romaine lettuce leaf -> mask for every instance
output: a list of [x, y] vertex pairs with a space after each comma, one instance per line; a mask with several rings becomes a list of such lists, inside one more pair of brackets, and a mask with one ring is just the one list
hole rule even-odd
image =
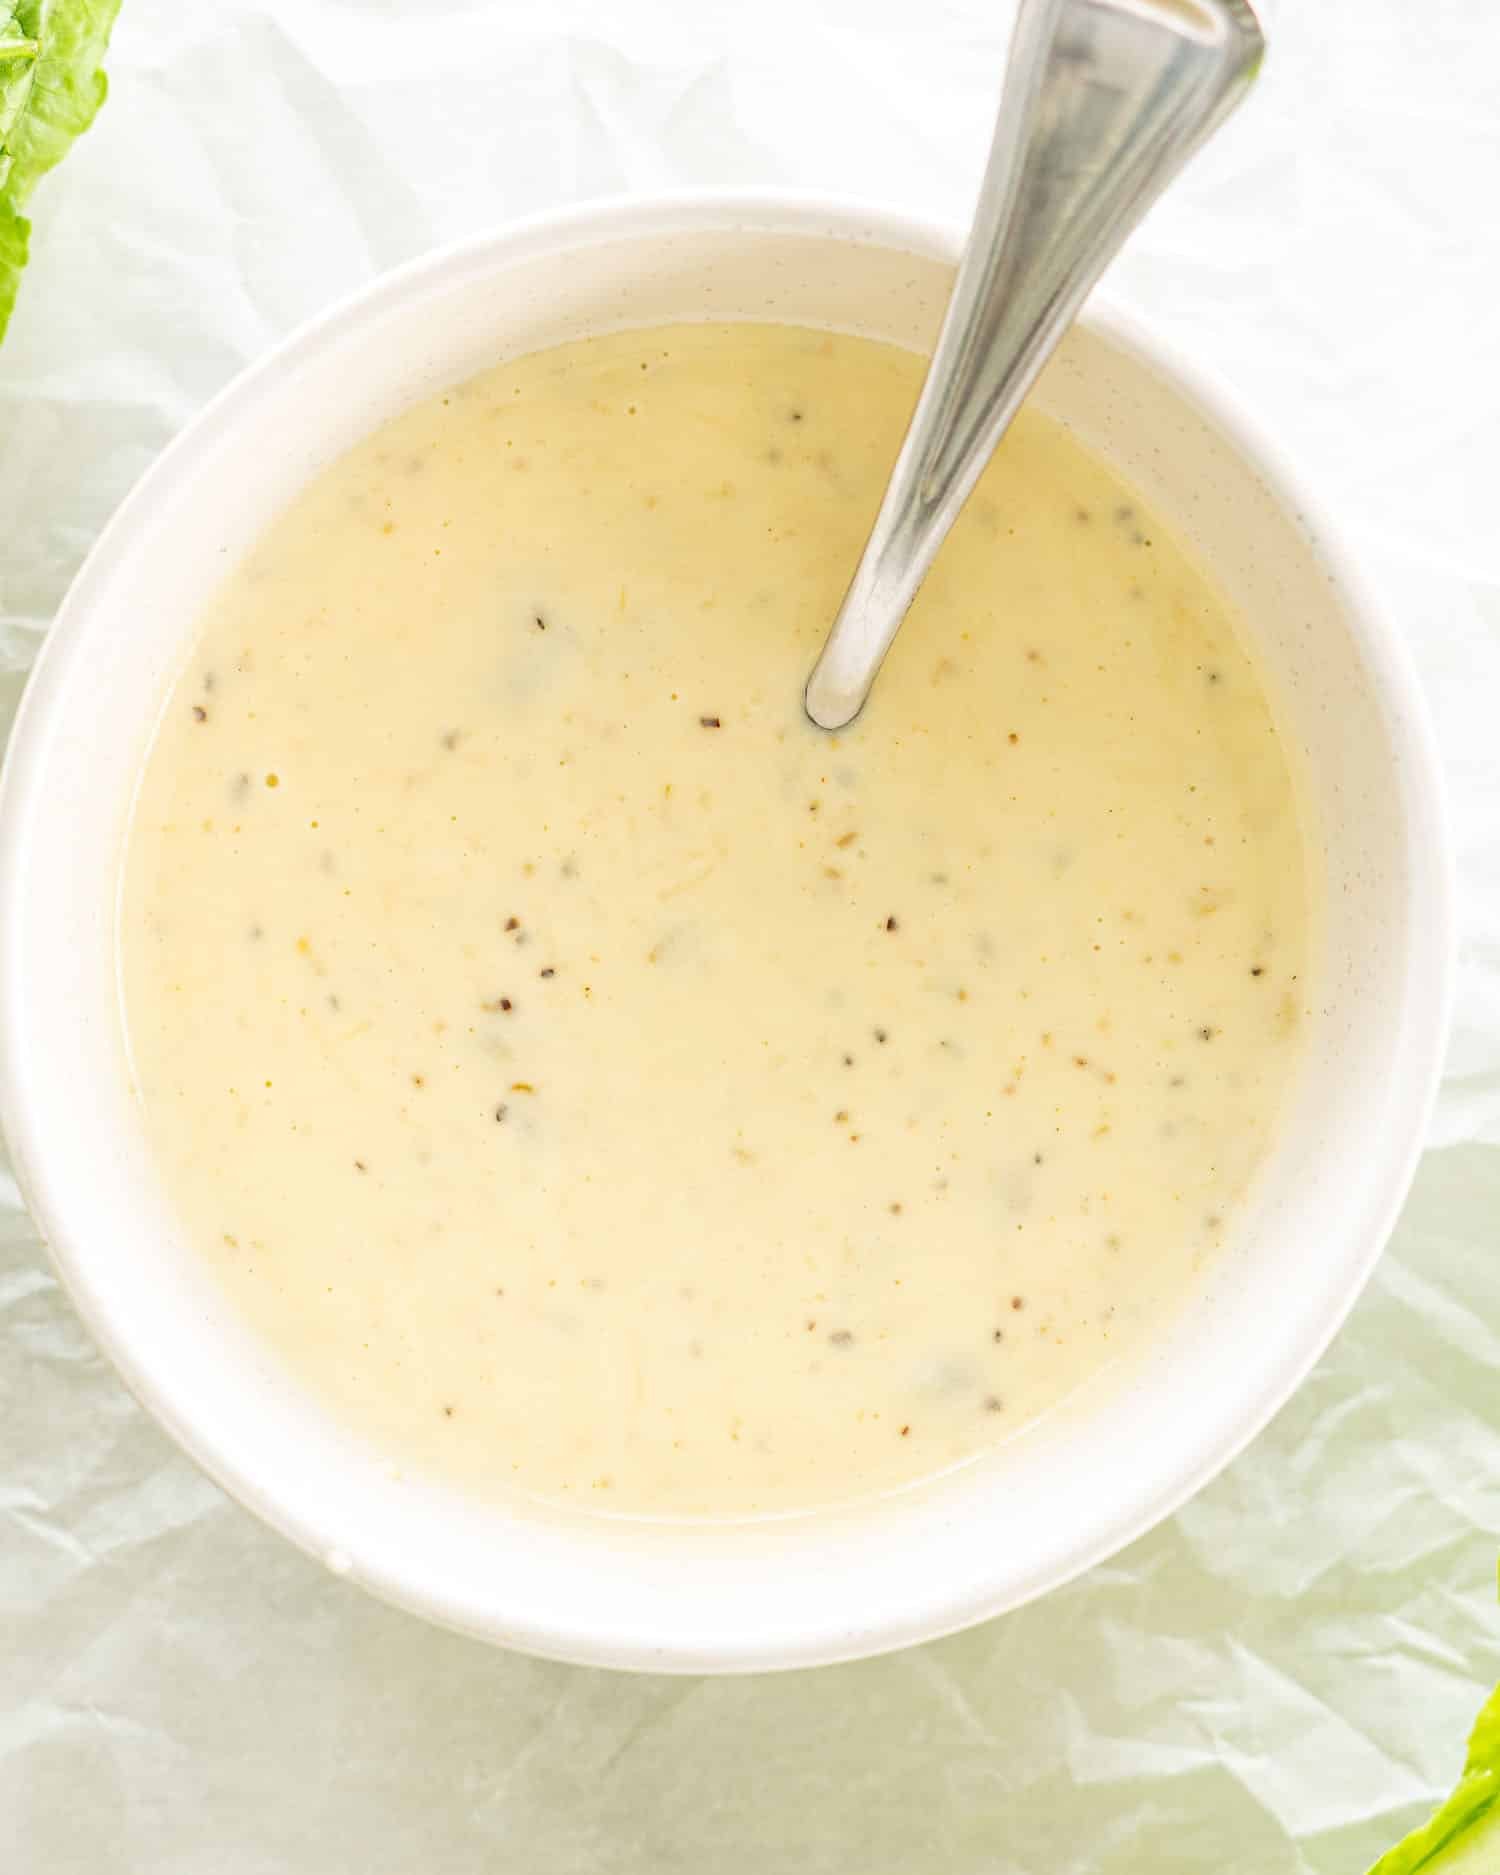
[[38, 180], [63, 157], [75, 138], [88, 128], [104, 99], [106, 84], [100, 65], [121, 0], [0, 0], [0, 339], [4, 334], [28, 252], [30, 225], [22, 211]]
[[1500, 1691], [1498, 1687], [1479, 1715], [1471, 1736], [1463, 1774], [1454, 1793], [1430, 1820], [1383, 1856], [1368, 1875], [1495, 1875], [1500, 1869]]
[[22, 31], [13, 0], [0, 0], [0, 187], [4, 186], [11, 166], [10, 137], [24, 107], [33, 81], [38, 47], [37, 42]]

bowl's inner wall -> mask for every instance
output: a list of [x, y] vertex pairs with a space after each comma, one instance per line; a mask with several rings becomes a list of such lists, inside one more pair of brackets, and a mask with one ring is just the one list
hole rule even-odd
[[707, 222], [701, 210], [636, 215], [631, 233], [589, 241], [544, 230], [502, 239], [380, 288], [242, 381], [124, 509], [69, 601], [24, 718], [5, 805], [16, 914], [6, 945], [4, 991], [13, 1028], [8, 1119], [24, 1183], [80, 1307], [139, 1394], [223, 1482], [291, 1535], [386, 1592], [459, 1626], [570, 1657], [643, 1665], [767, 1665], [825, 1658], [918, 1638], [1021, 1600], [1131, 1537], [1218, 1466], [1294, 1382], [1363, 1278], [1388, 1199], [1370, 1186], [1371, 1159], [1402, 1160], [1414, 1119], [1397, 1086], [1412, 1039], [1411, 984], [1422, 933], [1410, 910], [1423, 876], [1405, 767], [1415, 743], [1359, 625], [1297, 518], [1184, 392], [1108, 330], [1075, 331], [1037, 395], [1105, 455], [1196, 545], [1253, 628], [1291, 746], [1300, 754], [1326, 857], [1324, 955], [1300, 1093], [1257, 1209], [1189, 1312], [1099, 1415], [1080, 1407], [972, 1469], [869, 1509], [749, 1526], [657, 1526], [563, 1515], [520, 1518], [395, 1476], [301, 1394], [224, 1305], [154, 1186], [129, 1088], [116, 997], [113, 924], [120, 841], [148, 733], [209, 593], [269, 520], [328, 460], [401, 407], [498, 359], [591, 332], [690, 318], [758, 318], [836, 327], [919, 347], [932, 342], [952, 273], [943, 260], [895, 250], [889, 232], [791, 210], [774, 226]]

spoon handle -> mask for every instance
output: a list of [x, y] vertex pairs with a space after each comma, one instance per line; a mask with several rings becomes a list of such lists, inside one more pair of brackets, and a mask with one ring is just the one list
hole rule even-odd
[[1011, 419], [1088, 292], [1135, 224], [1197, 148], [1238, 103], [1258, 69], [1265, 48], [1261, 30], [1245, 0], [1020, 0], [993, 142], [970, 234], [926, 379], [865, 550], [805, 691], [806, 713], [821, 727], [835, 730], [854, 719], [938, 549]]

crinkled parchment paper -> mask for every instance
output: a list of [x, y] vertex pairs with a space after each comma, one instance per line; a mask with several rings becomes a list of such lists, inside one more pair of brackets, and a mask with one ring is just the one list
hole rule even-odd
[[[220, 1496], [135, 1408], [73, 1318], [7, 1178], [0, 1192], [0, 1867], [19, 1875], [467, 1875], [471, 1871], [860, 1875], [1259, 1875], [1360, 1870], [1451, 1785], [1468, 1723], [1500, 1662], [1500, 737], [1500, 231], [1500, 10], [1474, 0], [1283, 0], [1261, 91], [1132, 244], [1111, 286], [1257, 405], [1345, 521], [1409, 633], [1439, 721], [1458, 826], [1466, 933], [1458, 1018], [1431, 1150], [1381, 1273], [1313, 1380], [1239, 1463], [1172, 1522], [1062, 1593], [965, 1636], [864, 1665], [733, 1683], [630, 1678], [513, 1658], [432, 1630], [331, 1579]], [[1008, 8], [990, 0], [127, 0], [111, 58], [113, 93], [93, 132], [35, 198], [35, 257], [0, 364], [0, 667], [6, 716], [65, 586], [117, 499], [206, 398], [294, 323], [393, 263], [513, 215], [616, 189], [710, 182], [814, 185], [957, 218], [967, 209], [986, 143]]]

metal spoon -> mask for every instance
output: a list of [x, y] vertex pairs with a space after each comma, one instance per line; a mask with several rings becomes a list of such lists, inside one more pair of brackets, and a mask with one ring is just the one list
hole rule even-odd
[[1101, 272], [1153, 201], [1243, 96], [1261, 63], [1265, 40], [1246, 0], [1020, 0], [995, 134], [972, 227], [931, 365], [864, 553], [805, 690], [806, 713], [821, 728], [840, 729], [858, 714], [894, 637], [943, 540], [1021, 402]]

